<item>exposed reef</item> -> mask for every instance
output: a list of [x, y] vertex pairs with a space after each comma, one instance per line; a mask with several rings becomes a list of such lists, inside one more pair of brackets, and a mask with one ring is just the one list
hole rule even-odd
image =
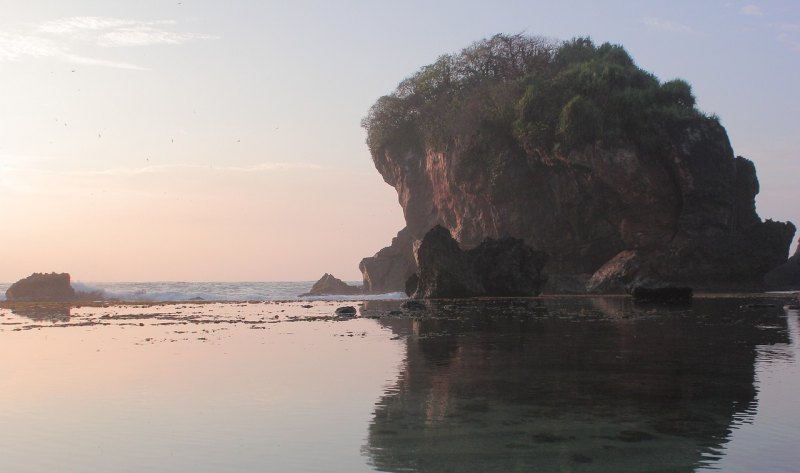
[[404, 291], [406, 281], [415, 271], [413, 245], [437, 224], [448, 229], [464, 250], [478, 246], [485, 238], [515, 237], [550, 256], [545, 271], [552, 276], [549, 292], [574, 291], [578, 283], [590, 279], [589, 288], [600, 292], [618, 292], [631, 283], [651, 281], [703, 290], [764, 289], [763, 275], [785, 262], [796, 227], [790, 222], [763, 221], [755, 211], [755, 195], [760, 191], [754, 163], [734, 154], [727, 133], [717, 118], [698, 111], [689, 84], [680, 80], [664, 82], [636, 66], [622, 46], [607, 44], [597, 46], [586, 38], [557, 43], [534, 37], [498, 35], [468, 47], [459, 54], [446, 55], [402, 82], [394, 93], [380, 98], [363, 121], [373, 162], [385, 181], [395, 188], [407, 223], [388, 247], [360, 262], [366, 292]]

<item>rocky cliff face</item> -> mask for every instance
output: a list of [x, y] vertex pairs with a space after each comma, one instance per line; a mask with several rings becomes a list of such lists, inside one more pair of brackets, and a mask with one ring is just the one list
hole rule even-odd
[[549, 272], [572, 274], [593, 273], [623, 251], [662, 254], [653, 260], [652, 276], [686, 284], [702, 285], [756, 284], [765, 273], [785, 261], [795, 228], [791, 223], [763, 222], [756, 213], [754, 200], [759, 188], [753, 162], [733, 155], [725, 130], [709, 124], [685, 131], [665, 160], [655, 160], [634, 150], [591, 147], [565, 155], [547, 156], [545, 161], [513, 147], [491, 151], [493, 167], [482, 166], [469, 159], [477, 151], [464, 142], [445, 153], [432, 150], [385, 150], [374, 158], [377, 170], [397, 191], [407, 224], [390, 247], [361, 262], [365, 283], [372, 291], [400, 290], [413, 269], [412, 243], [437, 223], [448, 228], [463, 247], [471, 248], [487, 237], [513, 236], [550, 255]]
[[447, 227], [463, 248], [473, 248], [485, 238], [514, 237], [549, 255], [547, 272], [558, 274], [592, 274], [619, 255], [637, 254], [638, 276], [709, 289], [758, 285], [764, 274], [785, 261], [795, 229], [791, 223], [764, 221], [756, 214], [754, 197], [760, 191], [753, 162], [734, 155], [726, 131], [717, 120], [692, 112], [691, 119], [684, 119], [668, 129], [652, 132], [658, 137], [657, 146], [646, 146], [632, 138], [606, 140], [597, 137], [575, 146], [546, 146], [528, 140], [518, 132], [521, 120], [500, 122], [476, 118], [434, 140], [417, 121], [405, 127], [414, 130], [370, 146], [374, 164], [387, 183], [396, 189], [407, 225], [389, 247], [360, 262], [366, 289], [373, 292], [400, 290], [413, 269], [412, 245], [436, 224]]

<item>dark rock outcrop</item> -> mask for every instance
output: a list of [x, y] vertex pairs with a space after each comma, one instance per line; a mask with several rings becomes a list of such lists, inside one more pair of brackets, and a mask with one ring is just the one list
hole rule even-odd
[[309, 292], [300, 295], [300, 297], [308, 296], [329, 295], [353, 295], [363, 293], [362, 287], [352, 286], [328, 273], [325, 273], [312, 287]]
[[[412, 244], [437, 224], [449, 230], [463, 249], [474, 248], [486, 238], [514, 237], [550, 255], [546, 271], [564, 276], [592, 274], [591, 288], [601, 292], [622, 290], [619, 281], [652, 279], [703, 290], [760, 289], [765, 273], [785, 262], [796, 227], [789, 222], [762, 221], [754, 208], [759, 186], [753, 162], [734, 155], [727, 133], [717, 119], [696, 111], [688, 84], [660, 83], [635, 66], [618, 45], [586, 46], [580, 53], [638, 78], [624, 85], [610, 81], [592, 90], [613, 91], [629, 86], [631, 94], [649, 94], [669, 102], [669, 90], [684, 86], [688, 92], [674, 105], [664, 105], [663, 112], [641, 115], [633, 105], [590, 125], [609, 130], [613, 119], [617, 130], [576, 145], [559, 132], [569, 112], [573, 83], [558, 82], [567, 72], [593, 67], [590, 61], [565, 66], [558, 52], [513, 53], [503, 48], [519, 38], [495, 37], [442, 60], [403, 82], [394, 94], [381, 98], [365, 120], [373, 162], [383, 179], [396, 189], [407, 225], [388, 247], [360, 263], [367, 292], [401, 291], [414, 269]], [[520, 107], [536, 88], [520, 86], [523, 77], [535, 84], [555, 84], [552, 90], [570, 90], [561, 103], [544, 105], [564, 109], [552, 119], [539, 117], [535, 102], [526, 112]], [[446, 76], [450, 82], [434, 80], [434, 73], [448, 74], [447, 64], [466, 64], [461, 76]], [[483, 56], [493, 69], [468, 69]], [[599, 92], [587, 99], [601, 104], [608, 97]], [[542, 130], [550, 134], [538, 141], [528, 136]], [[472, 282], [462, 281], [465, 290], [476, 290]], [[649, 89], [635, 87], [656, 81]]]
[[798, 242], [798, 246], [794, 254], [784, 263], [766, 274], [764, 280], [767, 288], [774, 290], [800, 290], [800, 242]]
[[410, 300], [401, 304], [401, 308], [405, 310], [414, 312], [419, 311], [426, 310], [427, 306], [423, 303], [415, 300]]
[[[415, 240], [414, 234], [408, 228], [404, 228], [392, 240], [391, 245], [382, 249], [372, 256], [362, 259], [359, 265], [363, 278], [363, 288], [366, 293], [384, 293], [402, 291], [409, 276], [416, 271], [416, 265], [413, 254], [412, 247]], [[424, 232], [419, 234], [420, 239]]]
[[351, 306], [344, 306], [340, 307], [335, 310], [335, 314], [340, 317], [353, 317], [357, 314], [357, 310], [355, 307]]
[[6, 292], [6, 299], [9, 301], [71, 301], [76, 299], [76, 294], [71, 285], [69, 273], [33, 273], [32, 275], [18, 281], [11, 285]]
[[416, 258], [418, 265], [418, 273], [410, 278], [417, 278], [416, 289], [412, 296], [416, 298], [456, 298], [486, 296], [533, 296], [538, 295], [547, 278], [541, 273], [547, 257], [541, 252], [534, 251], [521, 240], [512, 238], [497, 239], [487, 239], [475, 248], [463, 252], [446, 228], [437, 225], [424, 236], [416, 251]]

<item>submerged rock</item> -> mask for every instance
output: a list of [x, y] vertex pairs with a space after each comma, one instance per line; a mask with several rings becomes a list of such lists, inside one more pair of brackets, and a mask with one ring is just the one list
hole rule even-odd
[[531, 249], [521, 239], [507, 238], [497, 240], [487, 239], [474, 249], [463, 251], [447, 229], [437, 225], [426, 234], [417, 248], [416, 257], [418, 268], [416, 289], [411, 296], [417, 298], [458, 298], [484, 296], [534, 296], [539, 294], [546, 278], [541, 271], [547, 259], [545, 254]]
[[76, 297], [75, 291], [71, 286], [69, 273], [33, 273], [32, 275], [18, 281], [11, 285], [6, 292], [6, 299], [9, 301], [73, 301]]
[[353, 295], [363, 293], [363, 288], [356, 286], [352, 286], [337, 278], [330, 274], [326, 273], [312, 286], [309, 292], [300, 295], [300, 297], [306, 296], [323, 295]]

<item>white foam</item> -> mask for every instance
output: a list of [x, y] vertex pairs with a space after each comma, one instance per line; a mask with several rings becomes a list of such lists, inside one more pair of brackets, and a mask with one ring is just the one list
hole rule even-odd
[[105, 298], [123, 301], [171, 302], [196, 300], [211, 301], [266, 301], [285, 300], [308, 301], [317, 300], [342, 301], [406, 299], [405, 293], [397, 292], [384, 294], [311, 296], [300, 297], [299, 294], [306, 293], [313, 284], [312, 280], [298, 282], [253, 282], [231, 283], [209, 282], [192, 283], [182, 282], [118, 283], [72, 283], [76, 290], [87, 291], [102, 291]]

